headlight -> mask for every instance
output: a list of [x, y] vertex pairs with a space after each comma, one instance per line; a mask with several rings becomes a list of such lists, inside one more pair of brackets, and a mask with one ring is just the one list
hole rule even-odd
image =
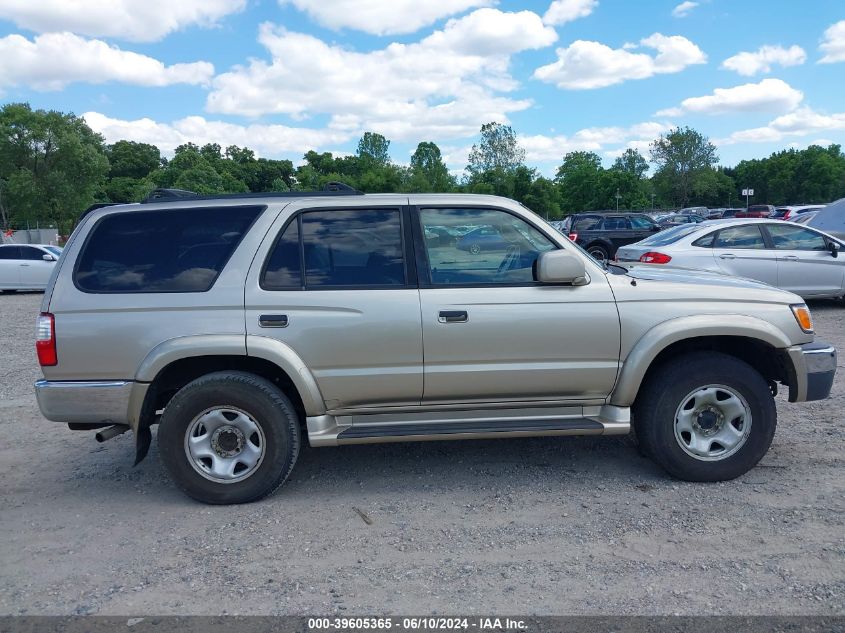
[[811, 314], [809, 308], [804, 304], [795, 304], [790, 306], [791, 309], [801, 329], [806, 333], [813, 333], [813, 324]]

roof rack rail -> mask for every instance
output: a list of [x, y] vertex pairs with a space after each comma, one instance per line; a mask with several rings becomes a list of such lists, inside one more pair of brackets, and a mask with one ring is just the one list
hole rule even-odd
[[209, 200], [255, 198], [281, 198], [337, 196], [350, 195], [363, 195], [363, 193], [344, 183], [335, 181], [327, 182], [322, 190], [311, 191], [261, 192], [214, 194], [198, 194], [194, 192], [178, 189], [155, 189], [145, 198], [140, 203], [147, 203], [181, 200]]

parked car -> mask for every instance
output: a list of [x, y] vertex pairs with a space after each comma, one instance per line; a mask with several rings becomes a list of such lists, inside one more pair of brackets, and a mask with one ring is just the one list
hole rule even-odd
[[683, 224], [696, 223], [700, 223], [705, 221], [705, 218], [696, 214], [679, 213], [663, 217], [658, 222], [661, 228], [667, 228]]
[[[605, 267], [517, 202], [483, 195], [363, 194], [336, 186], [331, 192], [178, 197], [159, 190], [146, 203], [101, 207], [81, 217], [45, 293], [37, 323], [35, 347], [44, 376], [34, 387], [42, 414], [77, 430], [98, 428], [103, 441], [131, 429], [135, 433], [136, 463], [146, 456], [155, 424], [160, 457], [173, 482], [194, 499], [217, 504], [254, 501], [275, 491], [291, 474], [305, 434], [312, 447], [399, 441], [629, 433], [632, 421], [642, 450], [674, 476], [693, 481], [722, 481], [746, 473], [767, 453], [778, 423], [772, 385], [785, 384], [792, 402], [826, 398], [836, 371], [836, 350], [814, 338], [811, 313], [798, 296], [756, 282], [697, 272]], [[423, 237], [427, 227], [469, 225], [494, 228], [509, 245], [497, 258], [470, 256], [456, 246], [432, 249]]]
[[806, 224], [813, 218], [817, 215], [819, 211], [815, 210], [799, 215], [789, 221], [798, 224]]
[[728, 208], [721, 212], [720, 218], [724, 219], [737, 217], [737, 214], [745, 211], [744, 209], [736, 208]]
[[785, 206], [776, 208], [770, 217], [777, 219], [787, 220], [791, 220], [793, 221], [802, 214], [822, 209], [824, 205], [799, 205], [797, 206]]
[[694, 227], [688, 226], [671, 229], [619, 250], [616, 255], [619, 262], [637, 262], [711, 271], [757, 280], [795, 293], [805, 298], [839, 298], [845, 295], [845, 243], [814, 229], [780, 221], [734, 220], [708, 222]]
[[751, 205], [746, 208], [748, 209], [740, 210], [733, 217], [740, 218], [769, 218], [775, 209], [772, 205], [759, 204], [757, 205]]
[[0, 289], [4, 292], [13, 292], [19, 290], [44, 290], [62, 251], [59, 247], [47, 245], [11, 244], [2, 244], [0, 248]]
[[679, 214], [692, 215], [703, 217], [707, 217], [709, 213], [709, 209], [707, 207], [699, 206], [697, 207], [691, 207], [683, 208], [678, 211]]
[[707, 209], [706, 212], [707, 213], [702, 215], [707, 219], [720, 219], [726, 210], [725, 208], [715, 208], [711, 209]]
[[464, 235], [457, 240], [457, 246], [460, 250], [467, 251], [473, 254], [478, 254], [484, 251], [499, 251], [507, 249], [509, 243], [502, 235], [497, 228], [490, 226], [486, 226], [475, 229]]
[[806, 225], [813, 228], [827, 233], [841, 240], [845, 241], [845, 197], [828, 205], [822, 209], [817, 210], [811, 218], [807, 220]]
[[633, 243], [660, 230], [660, 226], [647, 215], [639, 213], [600, 214], [595, 213], [574, 214], [566, 218], [563, 232], [568, 235], [571, 240], [583, 248], [597, 260], [606, 261], [614, 257], [617, 249], [623, 245]]

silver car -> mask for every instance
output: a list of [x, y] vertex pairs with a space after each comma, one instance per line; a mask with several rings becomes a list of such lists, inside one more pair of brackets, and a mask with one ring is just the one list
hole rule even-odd
[[52, 245], [4, 244], [0, 246], [0, 291], [7, 292], [13, 292], [17, 290], [44, 290], [47, 284], [63, 249]]
[[771, 220], [742, 219], [738, 220], [718, 220], [695, 225], [684, 225], [670, 229], [617, 250], [617, 262], [631, 262], [712, 271], [757, 280], [798, 294], [805, 298], [837, 298], [845, 295], [845, 256], [840, 256], [845, 243], [820, 231], [791, 223]]

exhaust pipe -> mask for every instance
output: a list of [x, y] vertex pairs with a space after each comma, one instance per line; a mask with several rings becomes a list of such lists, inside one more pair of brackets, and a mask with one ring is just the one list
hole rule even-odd
[[128, 431], [130, 427], [127, 425], [114, 425], [97, 432], [95, 435], [96, 440], [101, 443], [118, 436]]

